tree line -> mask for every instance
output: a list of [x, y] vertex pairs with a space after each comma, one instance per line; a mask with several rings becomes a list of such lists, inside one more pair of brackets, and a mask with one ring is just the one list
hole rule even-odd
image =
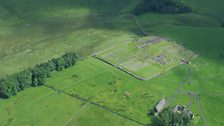
[[192, 11], [193, 10], [189, 7], [185, 5], [179, 1], [175, 0], [142, 0], [138, 6], [134, 9], [133, 13], [136, 15], [140, 15], [147, 12], [151, 12], [166, 13], [170, 13], [174, 14], [181, 13], [187, 13]]
[[74, 65], [75, 65], [76, 62], [78, 58], [76, 54], [74, 53], [68, 53], [61, 56], [62, 57], [52, 59], [45, 63], [39, 64], [32, 68], [27, 69], [21, 72], [10, 75], [2, 79], [0, 79], [0, 98], [4, 98], [5, 99], [17, 94], [17, 92], [19, 92], [29, 87], [35, 87], [40, 86], [45, 84], [45, 79], [51, 77], [51, 73], [54, 71], [60, 71], [64, 69], [68, 68]]

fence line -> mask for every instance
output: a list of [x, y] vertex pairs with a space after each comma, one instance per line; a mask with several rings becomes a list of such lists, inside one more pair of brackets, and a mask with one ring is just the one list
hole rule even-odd
[[99, 57], [93, 55], [93, 57], [103, 62], [116, 68], [124, 72], [129, 75], [130, 75], [135, 78], [139, 80], [148, 80], [145, 78], [143, 78], [136, 75], [128, 71], [117, 65], [111, 63]]

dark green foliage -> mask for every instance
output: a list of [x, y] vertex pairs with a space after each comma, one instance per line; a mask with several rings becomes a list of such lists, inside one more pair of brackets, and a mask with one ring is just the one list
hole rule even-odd
[[223, 61], [224, 59], [224, 47], [222, 47], [222, 49], [219, 55], [219, 56]]
[[48, 70], [42, 68], [38, 68], [38, 66], [36, 67], [32, 70], [32, 86], [36, 87], [34, 86], [44, 85], [45, 81], [45, 78], [49, 77], [49, 73], [50, 74]]
[[75, 64], [78, 57], [76, 55], [72, 54], [68, 54], [70, 53], [67, 54], [63, 56], [62, 57], [64, 61], [64, 67], [67, 68], [74, 65]]
[[26, 1], [20, 0], [0, 0], [0, 5], [4, 7], [6, 9], [11, 13], [15, 15], [19, 18], [29, 17], [31, 16], [30, 13], [31, 7], [29, 5], [30, 2], [27, 0]]
[[190, 12], [192, 11], [191, 8], [188, 7], [181, 3], [181, 2], [173, 0], [142, 0], [142, 2], [137, 6], [133, 12], [136, 15], [140, 15], [147, 12], [151, 12], [166, 13], [173, 13], [171, 14], [184, 13]]
[[147, 115], [149, 116], [153, 116], [156, 112], [156, 109], [155, 108], [151, 110], [150, 109]]
[[30, 69], [26, 69], [28, 70], [25, 70], [17, 74], [17, 79], [20, 84], [21, 89], [28, 88], [26, 87], [31, 87], [32, 81], [32, 71]]
[[74, 65], [76, 62], [78, 58], [76, 55], [77, 54], [68, 53], [59, 58], [53, 59], [45, 63], [40, 64], [35, 66], [34, 68], [25, 70], [19, 73], [14, 74], [6, 77], [6, 78], [0, 80], [0, 97], [3, 98], [8, 98], [11, 96], [16, 95], [17, 92], [21, 91], [26, 88], [33, 86], [33, 87], [40, 86], [45, 84], [45, 79], [51, 76], [51, 72], [56, 71], [60, 71], [66, 68], [68, 68]]
[[174, 113], [170, 107], [168, 107], [156, 116], [154, 116], [152, 122], [152, 126], [190, 126], [191, 124], [191, 119], [185, 112], [177, 113], [179, 112]]
[[64, 69], [65, 67], [65, 62], [63, 58], [59, 58], [55, 60], [56, 68], [57, 71], [60, 71]]
[[19, 91], [21, 91], [21, 89], [18, 80], [17, 82], [17, 77], [16, 79], [15, 75], [11, 75], [13, 76], [8, 76], [4, 79], [0, 80], [0, 96], [3, 98], [8, 98], [12, 95], [17, 95], [15, 94]]
[[221, 23], [221, 27], [224, 28], [224, 23]]
[[9, 98], [11, 94], [11, 89], [10, 91], [11, 84], [8, 84], [6, 80], [7, 79], [4, 79], [0, 80], [0, 96], [3, 98]]

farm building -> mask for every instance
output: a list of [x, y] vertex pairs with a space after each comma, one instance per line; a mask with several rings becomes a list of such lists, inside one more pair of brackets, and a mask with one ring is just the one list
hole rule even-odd
[[184, 106], [176, 105], [173, 110], [174, 113], [180, 113], [184, 112], [185, 113], [192, 119], [194, 118], [194, 116], [192, 112]]
[[162, 99], [157, 105], [155, 108], [156, 112], [159, 113], [167, 106], [167, 101], [164, 99]]

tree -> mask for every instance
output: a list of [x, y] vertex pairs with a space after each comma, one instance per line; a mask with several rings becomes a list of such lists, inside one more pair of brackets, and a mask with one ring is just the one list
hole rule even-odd
[[222, 24], [221, 22], [221, 27], [224, 28], [224, 21]]
[[50, 76], [49, 73], [50, 75], [49, 71], [41, 67], [37, 67], [39, 66], [35, 67], [32, 71], [32, 86], [36, 86], [34, 87], [38, 86], [46, 84], [45, 83], [45, 78], [48, 78]]
[[133, 13], [136, 15], [140, 15], [147, 12], [151, 12], [166, 13], [170, 13], [174, 14], [181, 13], [187, 13], [192, 11], [191, 8], [178, 1], [172, 0], [142, 0], [138, 6], [134, 9]]
[[7, 76], [4, 80], [3, 78], [0, 82], [0, 96], [3, 98], [7, 98], [13, 95], [16, 95], [17, 92], [22, 90], [20, 89], [19, 84], [19, 83], [14, 75], [11, 76]]
[[9, 91], [8, 93], [8, 88], [6, 84], [4, 79], [1, 79], [0, 82], [0, 97], [3, 98], [9, 98], [10, 96]]
[[170, 107], [168, 107], [156, 116], [153, 117], [151, 126], [191, 126], [191, 118], [187, 115], [188, 114], [184, 112], [178, 113], [174, 113]]
[[47, 73], [48, 71], [49, 73], [55, 70], [55, 64], [50, 64], [53, 62], [49, 61], [48, 62], [37, 65], [36, 67], [40, 69], [45, 69]]
[[63, 58], [65, 62], [64, 67], [67, 68], [74, 65], [75, 64], [78, 57], [77, 58], [76, 54], [68, 53], [62, 56], [62, 58]]
[[51, 77], [51, 73], [54, 71], [60, 71], [66, 68], [68, 68], [74, 65], [75, 65], [76, 62], [78, 58], [75, 53], [68, 53], [56, 59], [53, 59], [45, 63], [44, 63], [37, 65], [33, 68], [32, 69], [30, 68], [19, 73], [14, 74], [6, 77], [4, 79], [0, 79], [0, 97], [3, 98], [8, 98], [13, 95], [16, 95], [17, 92], [24, 90], [24, 89], [29, 87], [34, 86], [34, 87], [44, 85], [47, 77], [48, 78]]
[[52, 61], [55, 65], [55, 69], [56, 71], [60, 71], [64, 69], [64, 62], [63, 58], [59, 57], [61, 58], [53, 59]]
[[26, 87], [31, 87], [32, 83], [32, 71], [30, 69], [26, 69], [28, 70], [25, 70], [17, 74], [17, 79], [20, 85], [21, 89], [28, 88]]

